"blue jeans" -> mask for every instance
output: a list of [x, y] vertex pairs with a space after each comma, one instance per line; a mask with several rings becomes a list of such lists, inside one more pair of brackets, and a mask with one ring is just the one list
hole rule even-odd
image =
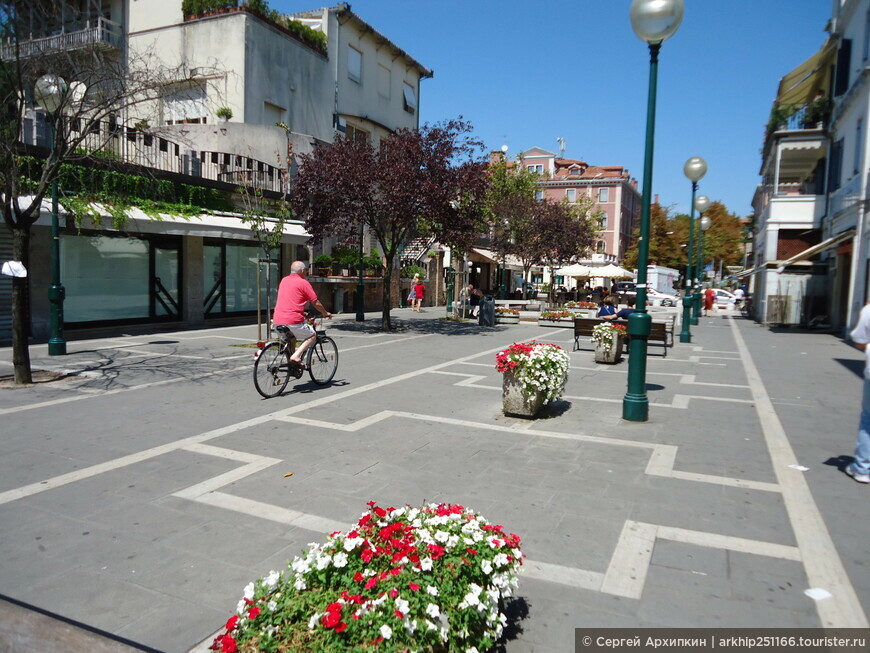
[[870, 474], [870, 379], [864, 379], [862, 411], [860, 419], [854, 456], [854, 460], [851, 466], [853, 472], [863, 474]]

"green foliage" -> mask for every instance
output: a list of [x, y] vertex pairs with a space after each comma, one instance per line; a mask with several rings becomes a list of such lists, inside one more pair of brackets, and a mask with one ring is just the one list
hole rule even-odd
[[342, 246], [333, 247], [332, 254], [334, 262], [340, 266], [349, 268], [357, 266], [360, 258], [358, 249], [352, 247]]
[[233, 116], [233, 111], [228, 107], [219, 107], [215, 113], [216, 117], [221, 118], [231, 119]]
[[295, 35], [308, 45], [319, 50], [325, 50], [327, 45], [327, 37], [325, 33], [313, 29], [302, 23], [287, 16], [282, 15], [277, 11], [271, 8], [267, 0], [182, 0], [182, 10], [185, 17], [197, 16], [226, 9], [234, 9], [240, 6], [244, 7], [271, 21]]
[[[90, 218], [97, 224], [103, 217], [93, 204], [98, 204], [110, 215], [115, 228], [121, 228], [127, 219], [127, 212], [130, 208], [137, 207], [155, 220], [159, 218], [161, 212], [188, 216], [198, 215], [203, 209], [224, 210], [232, 208], [217, 190], [112, 170], [107, 170], [73, 164], [63, 164], [59, 170], [58, 183], [61, 193], [61, 204], [73, 215], [78, 226], [84, 218]], [[34, 192], [39, 183], [43, 161], [32, 157], [21, 157], [19, 161], [22, 174], [20, 185], [22, 192]]]
[[377, 249], [373, 249], [369, 256], [365, 256], [363, 259], [363, 264], [365, 269], [372, 270], [378, 273], [382, 270], [383, 264], [382, 258]]
[[326, 268], [331, 266], [333, 262], [333, 258], [328, 254], [321, 254], [314, 258], [314, 262], [317, 267]]
[[415, 264], [410, 264], [412, 265], [407, 265], [401, 268], [400, 275], [403, 278], [412, 278], [416, 274], [420, 276], [420, 278], [426, 278], [426, 272], [425, 268]]

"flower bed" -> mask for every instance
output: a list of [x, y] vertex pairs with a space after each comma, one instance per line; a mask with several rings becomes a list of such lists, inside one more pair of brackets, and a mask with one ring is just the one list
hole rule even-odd
[[540, 313], [539, 319], [544, 320], [549, 320], [551, 321], [565, 319], [574, 319], [574, 313], [570, 311], [566, 310], [558, 310], [556, 311], [544, 311]]
[[495, 315], [498, 317], [505, 317], [516, 316], [518, 317], [520, 313], [517, 309], [502, 307], [497, 307], [495, 310]]
[[533, 342], [529, 343], [515, 343], [506, 349], [499, 352], [496, 357], [496, 370], [502, 373], [513, 372], [520, 383], [524, 394], [530, 395], [537, 392], [544, 393], [545, 402], [552, 401], [562, 394], [566, 382], [570, 360], [566, 351], [558, 345]]
[[301, 651], [374, 650], [404, 651], [489, 650], [501, 635], [507, 620], [498, 602], [512, 595], [523, 556], [518, 535], [504, 533], [502, 526], [491, 525], [472, 510], [458, 505], [430, 504], [417, 508], [382, 508], [369, 501], [369, 509], [350, 532], [333, 532], [324, 544], [314, 543], [283, 572], [274, 572], [249, 584], [224, 632], [215, 638], [210, 650], [234, 653]]

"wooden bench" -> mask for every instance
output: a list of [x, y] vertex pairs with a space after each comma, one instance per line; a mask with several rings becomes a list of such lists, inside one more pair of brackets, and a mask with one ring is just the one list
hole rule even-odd
[[[661, 343], [663, 347], [663, 356], [667, 356], [667, 348], [673, 345], [673, 320], [665, 321], [660, 321], [654, 320], [651, 325], [651, 331], [648, 337], [648, 342], [652, 342]], [[600, 318], [592, 318], [576, 317], [574, 320], [574, 344], [573, 351], [580, 350], [580, 338], [585, 336], [591, 338], [594, 327], [603, 322], [609, 322]], [[616, 322], [627, 326], [627, 322], [623, 320], [610, 321], [611, 322]]]

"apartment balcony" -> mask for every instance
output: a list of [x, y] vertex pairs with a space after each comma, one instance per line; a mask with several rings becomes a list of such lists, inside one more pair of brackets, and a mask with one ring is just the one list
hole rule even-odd
[[[180, 181], [196, 186], [202, 179], [234, 186], [255, 187], [267, 192], [280, 193], [284, 190], [284, 174], [280, 168], [239, 153], [199, 149], [195, 141], [181, 142], [168, 138], [157, 129], [139, 129], [122, 125], [115, 121], [88, 121], [81, 119], [69, 119], [66, 125], [70, 140], [78, 141], [77, 152], [94, 160], [138, 166], [189, 178]], [[23, 140], [24, 144], [48, 147], [48, 132], [42, 112], [25, 118]]]
[[759, 188], [760, 193], [767, 196], [760, 205], [756, 205], [756, 210], [761, 209], [758, 214], [758, 225], [769, 225], [774, 224], [797, 228], [803, 227], [809, 229], [819, 227], [826, 210], [826, 195], [801, 194], [799, 186], [795, 185], [791, 193], [783, 192], [789, 189], [781, 184], [779, 194], [765, 193], [764, 188]]
[[122, 27], [118, 24], [99, 15], [83, 21], [65, 25], [49, 34], [42, 36], [33, 34], [16, 42], [9, 40], [0, 45], [0, 59], [6, 61], [18, 58], [30, 58], [51, 52], [66, 51], [88, 48], [97, 48], [111, 50], [120, 50], [122, 39]]

